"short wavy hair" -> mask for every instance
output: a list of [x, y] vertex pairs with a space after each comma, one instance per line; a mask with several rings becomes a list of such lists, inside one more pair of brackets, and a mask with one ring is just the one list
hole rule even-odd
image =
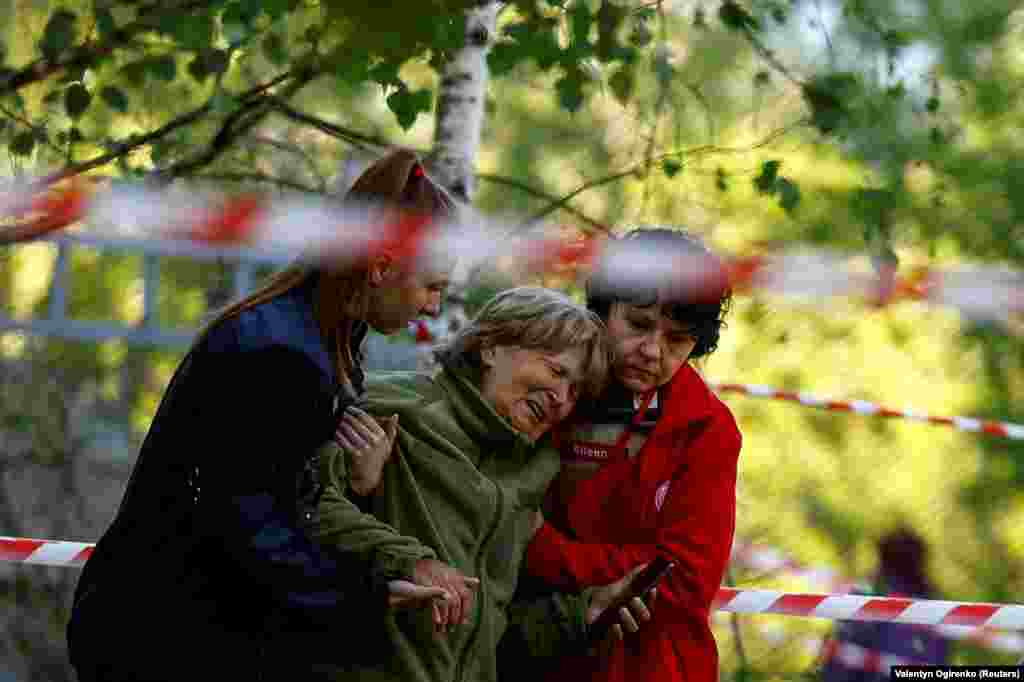
[[696, 358], [708, 355], [717, 348], [725, 316], [731, 306], [732, 296], [723, 264], [699, 239], [684, 231], [644, 225], [616, 238], [609, 239], [587, 283], [586, 290], [588, 307], [606, 321], [613, 303], [619, 302], [642, 306], [658, 303], [666, 306], [666, 317], [683, 325], [698, 340], [690, 356]]
[[437, 360], [446, 367], [481, 369], [481, 350], [497, 346], [509, 346], [558, 353], [574, 348], [584, 348], [581, 397], [595, 398], [601, 395], [606, 385], [610, 363], [610, 352], [604, 323], [597, 315], [560, 292], [540, 287], [522, 286], [500, 292], [487, 302], [472, 320], [449, 338], [433, 352]]

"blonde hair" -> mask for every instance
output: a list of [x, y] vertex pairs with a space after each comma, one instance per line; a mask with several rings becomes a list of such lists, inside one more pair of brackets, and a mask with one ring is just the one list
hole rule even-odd
[[443, 365], [455, 368], [481, 369], [481, 350], [498, 346], [510, 346], [559, 353], [578, 346], [584, 350], [583, 377], [583, 394], [591, 398], [600, 396], [606, 384], [610, 361], [610, 352], [604, 324], [598, 316], [560, 292], [540, 287], [524, 286], [500, 292], [487, 302], [473, 319], [434, 351], [435, 356]]
[[[314, 312], [323, 340], [334, 363], [339, 381], [352, 376], [356, 363], [350, 343], [356, 324], [367, 316], [366, 297], [368, 286], [368, 264], [364, 262], [339, 270], [308, 265], [300, 262], [292, 265], [271, 277], [264, 285], [220, 311], [198, 336], [195, 345], [199, 344], [213, 327], [242, 313], [302, 286], [316, 278], [314, 297]], [[436, 217], [448, 217], [456, 211], [457, 204], [450, 194], [427, 175], [418, 156], [410, 150], [396, 149], [369, 166], [360, 176], [346, 195], [346, 199], [373, 201], [414, 213], [421, 213]]]

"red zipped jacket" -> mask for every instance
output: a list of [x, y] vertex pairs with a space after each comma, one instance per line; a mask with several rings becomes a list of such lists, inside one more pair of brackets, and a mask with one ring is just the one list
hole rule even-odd
[[551, 680], [584, 679], [608, 682], [718, 682], [718, 652], [709, 624], [709, 609], [721, 582], [730, 555], [735, 525], [735, 489], [741, 436], [733, 416], [690, 365], [685, 363], [662, 391], [662, 414], [638, 455], [610, 463], [576, 486], [572, 499], [556, 501], [565, 513], [569, 536], [547, 522], [535, 536], [527, 551], [527, 569], [533, 574], [565, 590], [608, 584], [621, 578], [633, 568], [661, 554], [676, 562], [675, 570], [660, 583], [650, 622], [618, 644], [610, 656], [565, 656], [553, 667]]

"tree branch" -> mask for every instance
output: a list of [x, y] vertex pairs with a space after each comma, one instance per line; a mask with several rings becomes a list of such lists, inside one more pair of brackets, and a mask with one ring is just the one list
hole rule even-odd
[[270, 146], [293, 155], [299, 157], [307, 167], [310, 172], [316, 179], [320, 192], [326, 193], [327, 189], [326, 184], [326, 180], [320, 173], [313, 158], [304, 150], [300, 146], [260, 135], [252, 135], [248, 139], [258, 143]]
[[261, 121], [273, 108], [275, 99], [287, 100], [320, 74], [314, 69], [307, 69], [294, 77], [280, 97], [264, 96], [251, 97], [244, 101], [240, 107], [226, 118], [207, 150], [190, 160], [180, 162], [168, 168], [154, 173], [154, 177], [166, 181], [192, 172], [213, 162], [223, 154], [237, 137], [246, 133]]
[[[559, 198], [514, 178], [486, 173], [477, 173], [477, 179], [513, 188], [534, 197], [553, 202], [559, 202]], [[576, 217], [588, 225], [599, 231], [607, 233], [611, 231], [609, 227], [592, 218], [579, 209], [566, 204], [558, 208]]]
[[294, 108], [279, 98], [272, 98], [271, 105], [280, 113], [291, 120], [311, 126], [330, 136], [344, 141], [361, 149], [377, 148], [373, 151], [392, 146], [387, 140], [359, 133], [298, 110]]
[[554, 201], [527, 220], [527, 224], [534, 222], [557, 210], [564, 208], [570, 200], [587, 191], [619, 180], [666, 159], [709, 155], [714, 154], [725, 154], [746, 153], [766, 146], [782, 136], [799, 127], [806, 126], [809, 120], [805, 118], [771, 133], [764, 139], [750, 146], [741, 148], [720, 147], [716, 145], [703, 145], [686, 150], [665, 153], [635, 164], [624, 170], [618, 171], [607, 176], [586, 182], [561, 198]]
[[287, 179], [258, 173], [228, 172], [220, 172], [216, 173], [205, 173], [194, 176], [196, 178], [232, 182], [255, 182], [276, 184], [281, 187], [312, 194], [323, 194], [324, 190], [306, 186], [301, 183]]
[[[63, 169], [41, 179], [34, 184], [34, 191], [40, 191], [58, 182], [108, 164], [114, 161], [137, 148], [153, 143], [180, 128], [191, 124], [211, 113], [212, 106], [208, 103], [192, 111], [173, 119], [159, 128], [143, 135], [129, 138], [127, 141], [116, 144], [114, 151], [68, 166]], [[242, 99], [250, 99], [294, 76], [290, 71], [251, 89], [242, 95]]]
[[155, 21], [168, 13], [191, 12], [210, 4], [210, 0], [193, 0], [174, 7], [167, 7], [165, 2], [139, 9], [138, 15], [146, 17], [129, 24], [116, 31], [106, 43], [98, 45], [86, 43], [70, 51], [70, 55], [61, 60], [39, 59], [0, 80], [0, 95], [14, 92], [30, 84], [45, 80], [54, 75], [69, 69], [89, 67], [98, 60], [111, 54], [114, 50], [124, 46], [130, 42], [139, 34], [156, 27]]

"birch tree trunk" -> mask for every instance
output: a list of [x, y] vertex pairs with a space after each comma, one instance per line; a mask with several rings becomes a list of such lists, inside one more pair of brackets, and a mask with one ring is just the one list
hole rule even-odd
[[491, 46], [502, 2], [485, 0], [466, 12], [466, 44], [442, 68], [438, 96], [434, 145], [428, 162], [435, 178], [456, 196], [467, 203], [471, 203], [476, 189], [475, 169], [484, 117], [486, 88], [488, 80], [487, 55]]

